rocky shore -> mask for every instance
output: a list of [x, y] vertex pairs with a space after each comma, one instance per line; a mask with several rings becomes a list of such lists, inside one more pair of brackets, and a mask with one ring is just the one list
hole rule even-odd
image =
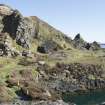
[[[99, 89], [105, 88], [105, 81], [103, 68], [101, 65], [81, 64], [77, 63], [71, 64], [61, 64], [57, 63], [55, 67], [51, 68], [48, 65], [44, 64], [35, 63], [36, 67], [37, 65], [37, 70], [35, 75], [32, 74], [33, 71], [29, 70], [24, 70], [18, 71], [20, 72], [15, 71], [9, 75], [9, 79], [7, 81], [8, 86], [12, 88], [13, 86], [17, 86], [21, 89], [17, 91], [21, 94], [21, 95], [19, 96], [23, 98], [24, 99], [26, 98], [23, 96], [21, 96], [23, 94], [25, 94], [25, 96], [29, 96], [29, 98], [37, 100], [44, 100], [45, 104], [46, 103], [48, 99], [50, 101], [47, 103], [54, 101], [54, 105], [55, 105], [56, 101], [56, 100], [60, 100], [63, 98], [61, 98], [63, 93], [65, 94], [69, 92], [69, 93], [78, 92], [85, 92], [90, 90]], [[37, 75], [36, 77], [34, 76]], [[53, 103], [51, 104], [53, 105]], [[62, 103], [61, 105], [63, 105]], [[71, 103], [70, 105], [72, 105]]]
[[[91, 90], [98, 89], [105, 89], [105, 52], [96, 41], [92, 43], [87, 42], [82, 39], [80, 34], [77, 34], [75, 38], [72, 39], [56, 29], [51, 26], [47, 23], [35, 16], [25, 17], [17, 10], [15, 10], [8, 6], [0, 3], [0, 105], [76, 105], [72, 103], [65, 103], [63, 100], [63, 94], [70, 93], [79, 92], [83, 91], [84, 92]], [[19, 100], [12, 101], [17, 98]]]
[[0, 105], [75, 105], [77, 104], [70, 103], [66, 103], [61, 100], [53, 101], [55, 102], [51, 101], [35, 101], [37, 102], [33, 101], [27, 101], [15, 100], [16, 101], [5, 103], [0, 103]]

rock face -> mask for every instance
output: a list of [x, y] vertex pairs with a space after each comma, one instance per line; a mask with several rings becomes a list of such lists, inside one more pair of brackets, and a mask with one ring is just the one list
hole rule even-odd
[[34, 104], [35, 105], [76, 105], [71, 103], [71, 104], [66, 103], [61, 100], [58, 100], [54, 102], [50, 101], [48, 101], [42, 102], [44, 101]]
[[8, 103], [0, 103], [0, 105], [75, 105], [77, 104], [70, 103], [68, 104], [62, 101], [63, 100], [51, 101], [40, 101], [36, 102], [32, 101], [33, 102], [28, 101], [14, 100], [14, 101], [7, 104]]
[[[73, 49], [73, 47], [80, 49], [95, 50], [100, 49], [100, 47], [96, 42], [91, 44], [90, 44], [86, 42], [81, 38], [80, 34], [77, 35], [73, 41], [71, 39], [61, 32], [57, 30], [45, 22], [41, 20], [37, 17], [35, 16], [27, 17], [23, 17], [21, 13], [17, 10], [15, 10], [8, 6], [3, 4], [0, 4], [0, 31], [1, 35], [3, 32], [4, 34], [7, 33], [11, 40], [11, 45], [12, 45], [10, 49], [12, 49], [17, 50], [14, 52], [21, 52], [19, 51], [20, 49], [18, 48], [21, 47], [21, 50], [26, 49], [24, 50], [31, 51], [35, 51], [37, 48], [38, 50], [36, 51], [43, 52], [47, 53], [49, 52], [56, 51], [62, 48], [63, 49]], [[11, 55], [13, 54], [8, 54]], [[17, 47], [18, 45], [19, 47]]]
[[58, 50], [62, 49], [57, 43], [51, 40], [47, 40], [40, 46], [39, 46], [37, 50], [39, 51], [37, 52], [45, 53], [49, 53], [54, 51], [58, 51]]
[[12, 42], [8, 43], [11, 44], [11, 47], [7, 44], [6, 46], [9, 48], [10, 48], [10, 50], [14, 49], [16, 48], [12, 46], [12, 44], [14, 44], [13, 42], [15, 41], [16, 42], [16, 46], [19, 45], [25, 48], [29, 48], [28, 39], [29, 32], [28, 34], [27, 30], [28, 32], [28, 27], [26, 21], [25, 23], [24, 17], [20, 14], [18, 10], [14, 10], [9, 7], [5, 5], [0, 5], [0, 30], [1, 36], [0, 34], [1, 38], [3, 35], [4, 37], [6, 32], [7, 34], [5, 35], [11, 39], [8, 39]]
[[65, 65], [61, 64], [56, 64], [58, 65], [51, 69], [50, 70], [46, 68], [43, 67], [42, 69], [39, 68], [39, 70], [45, 70], [45, 72], [48, 77], [47, 76], [48, 80], [48, 87], [55, 90], [56, 91], [65, 92], [63, 93], [68, 92], [81, 91], [79, 90], [84, 91], [94, 89], [105, 88], [105, 73], [101, 65], [97, 65], [85, 64], [74, 63], [74, 64]]
[[77, 34], [74, 39], [73, 42], [75, 47], [79, 49], [85, 49], [85, 47], [87, 43], [81, 38], [80, 34]]
[[88, 43], [82, 39], [80, 34], [77, 34], [74, 39], [73, 42], [74, 47], [79, 49], [86, 50], [92, 50], [92, 51], [101, 49], [100, 45], [95, 41], [92, 43]]
[[[28, 50], [32, 50], [36, 43], [35, 40], [38, 40], [36, 41], [41, 42], [49, 40], [53, 38], [58, 45], [61, 46], [61, 42], [62, 44], [63, 45], [62, 41], [63, 42], [67, 43], [65, 44], [70, 44], [71, 39], [67, 37], [61, 32], [55, 29], [51, 26], [46, 23], [38, 18], [34, 16], [30, 17], [23, 17], [21, 13], [17, 10], [15, 10], [6, 5], [1, 4], [0, 7], [0, 33], [8, 33], [8, 35], [12, 38], [10, 39], [16, 42], [16, 46], [18, 45]], [[35, 45], [37, 46], [39, 45]], [[34, 43], [34, 46], [33, 45]]]
[[12, 45], [11, 39], [8, 34], [9, 33], [0, 33], [0, 56], [6, 55], [7, 56], [12, 56], [10, 55], [15, 56], [19, 54], [16, 50], [13, 49], [11, 43]]
[[9, 33], [9, 35], [10, 35], [12, 39], [16, 39], [16, 42], [23, 47], [28, 48], [29, 47], [28, 43], [27, 39], [28, 41], [28, 37], [29, 33], [27, 33], [28, 29], [28, 27], [24, 20], [23, 16], [16, 10], [15, 9], [11, 15], [5, 15], [2, 20], [4, 26], [2, 30], [2, 32], [6, 33], [5, 32]]
[[91, 44], [90, 49], [94, 50], [98, 50], [102, 47], [95, 41], [92, 43]]

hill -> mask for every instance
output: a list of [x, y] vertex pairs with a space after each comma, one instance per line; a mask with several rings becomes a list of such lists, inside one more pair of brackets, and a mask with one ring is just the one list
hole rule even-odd
[[26, 100], [32, 101], [33, 100], [35, 101], [35, 105], [74, 105], [72, 104], [67, 104], [62, 101], [62, 94], [71, 93], [79, 91], [85, 91], [93, 89], [105, 88], [105, 52], [95, 40], [92, 44], [87, 42], [82, 38], [80, 34], [77, 34], [75, 38], [72, 39], [60, 31], [52, 27], [52, 26], [35, 16], [25, 17], [17, 10], [13, 9], [6, 5], [0, 3], [0, 91], [1, 89], [0, 96], [0, 102], [5, 102], [12, 101], [18, 98], [19, 102], [21, 102], [21, 99], [25, 101]]

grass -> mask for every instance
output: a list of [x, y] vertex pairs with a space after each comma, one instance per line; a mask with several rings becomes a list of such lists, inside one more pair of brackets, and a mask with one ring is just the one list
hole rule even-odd
[[104, 55], [102, 51], [92, 52], [94, 51], [82, 51], [75, 49], [73, 50], [67, 50], [63, 51], [64, 53], [64, 55], [65, 53], [67, 57], [65, 57], [61, 59], [60, 60], [57, 56], [55, 59], [54, 55], [55, 57], [54, 53], [52, 56], [44, 55], [46, 56], [45, 59], [46, 63], [51, 66], [54, 66], [57, 62], [62, 63], [68, 64], [71, 63], [77, 63], [92, 64], [98, 64], [105, 65], [105, 57], [104, 57], [100, 55]]
[[33, 77], [37, 77], [38, 73], [35, 69], [32, 69], [32, 73]]
[[16, 60], [9, 58], [0, 58], [0, 64], [2, 67], [0, 69], [0, 78], [5, 79], [6, 76], [17, 66], [16, 61]]
[[0, 66], [1, 64], [0, 71], [0, 77], [3, 81], [4, 80], [6, 79], [6, 75], [7, 77], [12, 71], [17, 70], [26, 69], [31, 68], [31, 69], [33, 68], [29, 66], [29, 67], [21, 65], [18, 65], [18, 64], [20, 60], [21, 59], [23, 58], [17, 57], [16, 59], [3, 57], [0, 57]]
[[[31, 69], [32, 71], [33, 76], [36, 76], [37, 74], [37, 73], [34, 68], [33, 66], [28, 66], [18, 65], [18, 61], [19, 63], [20, 59], [23, 59], [20, 57], [14, 58], [16, 59], [11, 58], [7, 57], [9, 58], [5, 57], [0, 57], [0, 67], [1, 65], [0, 70], [0, 84], [2, 84], [6, 86], [6, 82], [4, 82], [8, 79], [7, 76], [11, 73], [16, 70], [21, 71], [19, 70]], [[10, 87], [12, 88], [7, 87], [8, 90], [7, 91], [8, 95], [9, 93], [10, 98], [14, 98], [17, 97], [16, 93], [15, 92], [20, 88], [16, 87]]]
[[94, 75], [89, 74], [88, 79], [93, 80], [95, 80], [96, 79]]

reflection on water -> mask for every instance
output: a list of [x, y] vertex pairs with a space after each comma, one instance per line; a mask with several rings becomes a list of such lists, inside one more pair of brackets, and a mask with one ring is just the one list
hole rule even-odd
[[89, 93], [84, 93], [73, 95], [67, 94], [69, 95], [64, 95], [64, 99], [66, 102], [70, 102], [68, 101], [76, 103], [78, 105], [97, 105], [103, 102], [105, 102], [105, 90], [96, 90], [98, 91], [87, 92]]

